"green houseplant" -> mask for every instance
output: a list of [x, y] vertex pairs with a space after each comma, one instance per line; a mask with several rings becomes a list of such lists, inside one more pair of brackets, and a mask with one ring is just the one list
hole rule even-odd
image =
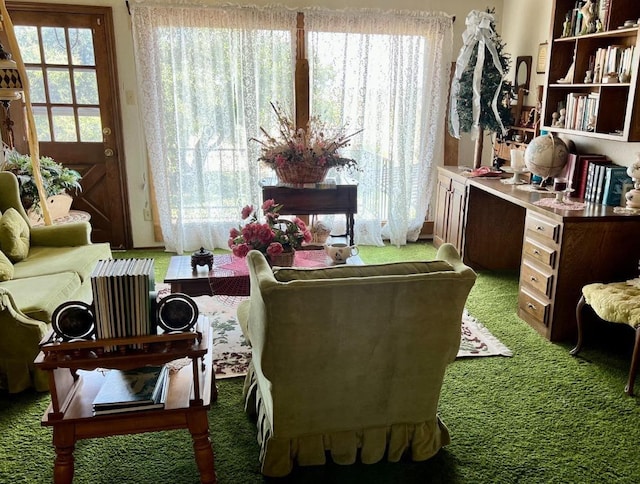
[[[25, 210], [34, 209], [38, 211], [41, 204], [33, 174], [33, 169], [30, 155], [20, 153], [14, 150], [5, 151], [5, 159], [2, 169], [14, 173], [19, 180], [21, 199]], [[65, 167], [48, 156], [42, 156], [40, 160], [43, 185], [47, 197], [64, 194], [68, 192], [79, 192], [82, 188], [80, 184], [81, 176], [79, 172]]]

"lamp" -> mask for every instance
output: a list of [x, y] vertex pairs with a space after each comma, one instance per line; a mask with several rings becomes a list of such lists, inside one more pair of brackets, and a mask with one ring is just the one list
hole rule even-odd
[[0, 42], [0, 99], [5, 111], [5, 124], [8, 136], [7, 144], [10, 148], [14, 148], [14, 139], [12, 126], [14, 124], [10, 117], [9, 108], [10, 102], [21, 98], [23, 88], [20, 73], [16, 62], [12, 60], [11, 54], [5, 51], [4, 47]]

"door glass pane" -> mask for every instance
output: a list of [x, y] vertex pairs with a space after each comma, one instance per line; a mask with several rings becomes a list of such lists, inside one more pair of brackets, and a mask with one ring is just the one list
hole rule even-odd
[[80, 141], [85, 142], [102, 142], [102, 128], [99, 108], [78, 108], [78, 118], [80, 130]]
[[40, 68], [31, 68], [27, 67], [27, 75], [29, 80], [30, 88], [30, 98], [32, 103], [46, 103], [45, 89], [42, 71]]
[[94, 50], [92, 33], [90, 29], [72, 28], [68, 30], [72, 61], [72, 65], [95, 66]]
[[44, 52], [45, 63], [50, 64], [68, 64], [67, 47], [64, 28], [56, 27], [42, 27], [42, 40]]
[[36, 126], [37, 136], [39, 141], [51, 141], [51, 134], [49, 124], [49, 119], [46, 107], [42, 106], [33, 106], [33, 113]]
[[57, 103], [68, 104], [72, 103], [72, 98], [69, 71], [66, 69], [47, 69], [48, 83], [49, 95], [51, 103]]
[[72, 107], [51, 107], [54, 135], [54, 141], [61, 142], [74, 142], [78, 141], [75, 122], [74, 111]]
[[96, 74], [94, 70], [86, 70], [75, 70], [74, 74], [76, 101], [79, 104], [92, 104], [96, 105], [99, 104]]
[[37, 28], [34, 26], [15, 26], [15, 32], [23, 62], [27, 64], [32, 63], [41, 63], [40, 48], [38, 38]]

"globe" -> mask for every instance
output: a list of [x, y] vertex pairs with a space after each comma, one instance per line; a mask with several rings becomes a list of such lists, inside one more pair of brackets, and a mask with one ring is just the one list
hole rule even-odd
[[530, 172], [543, 178], [544, 179], [558, 175], [562, 170], [567, 160], [569, 151], [566, 144], [559, 138], [551, 134], [547, 134], [536, 137], [528, 144], [524, 154], [524, 160], [526, 166]]

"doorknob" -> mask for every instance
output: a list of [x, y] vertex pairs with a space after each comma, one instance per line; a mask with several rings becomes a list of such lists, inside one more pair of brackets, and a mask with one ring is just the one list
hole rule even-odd
[[112, 149], [108, 148], [104, 150], [104, 155], [108, 157], [112, 157], [114, 155], [114, 151]]

